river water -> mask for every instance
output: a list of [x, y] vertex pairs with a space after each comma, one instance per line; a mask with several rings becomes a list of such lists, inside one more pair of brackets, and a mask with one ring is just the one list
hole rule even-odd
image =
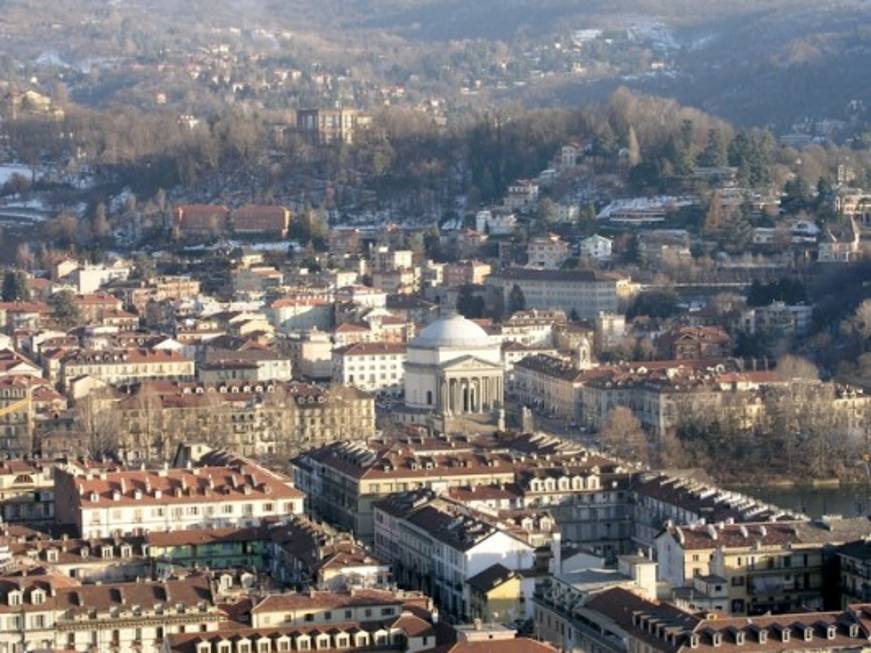
[[816, 488], [807, 486], [787, 487], [773, 487], [735, 488], [740, 492], [781, 507], [806, 513], [812, 517], [837, 514], [847, 517], [853, 517], [867, 515], [871, 516], [871, 484], [827, 488]]

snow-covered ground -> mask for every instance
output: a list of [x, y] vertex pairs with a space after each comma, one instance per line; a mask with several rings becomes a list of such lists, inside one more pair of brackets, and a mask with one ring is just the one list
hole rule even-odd
[[18, 174], [30, 179], [32, 175], [32, 168], [23, 164], [14, 163], [0, 164], [0, 185], [4, 184], [11, 179], [13, 175]]

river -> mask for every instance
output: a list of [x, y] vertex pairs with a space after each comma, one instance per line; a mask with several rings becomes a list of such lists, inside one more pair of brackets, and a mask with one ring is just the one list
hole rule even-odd
[[763, 486], [751, 488], [745, 487], [734, 489], [761, 500], [781, 507], [806, 513], [812, 517], [819, 517], [826, 514], [837, 514], [847, 517], [867, 515], [871, 516], [871, 484], [816, 488], [808, 486], [784, 487], [769, 487]]

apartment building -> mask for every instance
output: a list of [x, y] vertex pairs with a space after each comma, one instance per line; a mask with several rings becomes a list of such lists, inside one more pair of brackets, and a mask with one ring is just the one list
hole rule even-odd
[[[54, 465], [48, 461], [42, 461], [34, 459], [9, 459], [0, 462], [0, 516], [4, 524], [17, 523], [35, 524], [49, 522], [54, 518], [54, 482], [52, 472]], [[0, 381], [0, 396], [2, 396], [2, 381]], [[30, 454], [32, 450], [28, 449], [26, 453]], [[4, 451], [15, 451], [11, 448]]]
[[314, 142], [319, 144], [340, 143], [352, 144], [354, 140], [358, 129], [365, 128], [371, 121], [371, 117], [354, 109], [342, 108], [316, 108], [314, 109], [301, 109], [296, 112], [297, 129]]
[[326, 331], [333, 327], [334, 317], [333, 294], [331, 290], [317, 293], [303, 293], [277, 299], [270, 304], [267, 311], [271, 323], [277, 330], [287, 333], [315, 329]]
[[301, 588], [313, 587], [335, 591], [343, 591], [352, 588], [371, 588], [386, 587], [392, 578], [390, 565], [354, 540], [352, 536], [344, 532], [335, 530], [325, 524], [315, 522], [305, 517], [295, 516], [270, 529], [268, 548], [269, 571], [273, 578], [292, 587]]
[[[628, 653], [625, 634], [616, 620], [607, 619], [600, 609], [615, 595], [628, 614], [656, 595], [656, 564], [639, 556], [622, 556], [616, 568], [605, 568], [598, 565], [595, 559], [587, 560], [585, 569], [556, 574], [537, 583], [533, 595], [533, 625], [536, 636], [567, 653], [584, 653], [591, 651], [614, 653]], [[662, 613], [679, 613], [673, 606], [662, 606]]]
[[200, 281], [184, 276], [171, 276], [165, 275], [133, 283], [129, 283], [113, 287], [113, 292], [122, 298], [126, 306], [134, 308], [140, 315], [144, 315], [147, 307], [150, 302], [160, 303], [166, 301], [179, 302], [197, 297], [200, 293]]
[[555, 345], [554, 331], [559, 326], [567, 323], [567, 318], [564, 312], [557, 310], [545, 310], [532, 309], [516, 311], [499, 325], [500, 333], [503, 341], [513, 341], [529, 346], [551, 347]]
[[421, 272], [419, 267], [411, 267], [409, 268], [403, 268], [384, 270], [377, 270], [372, 273], [372, 283], [373, 287], [388, 294], [413, 294], [419, 291], [421, 284]]
[[831, 575], [829, 565], [834, 556], [830, 549], [836, 545], [871, 536], [871, 521], [863, 517], [854, 519], [828, 518], [818, 521], [788, 521], [733, 524], [720, 523], [691, 526], [672, 526], [657, 537], [656, 546], [661, 578], [668, 581], [674, 588], [686, 587], [692, 578], [708, 576], [722, 579], [720, 591], [724, 600], [717, 605], [718, 611], [735, 615], [822, 609], [826, 592], [825, 576]]
[[866, 538], [842, 545], [836, 551], [840, 573], [840, 584], [841, 606], [845, 607], [854, 603], [871, 603], [871, 539]]
[[[252, 364], [255, 371], [253, 380], [264, 382], [272, 381], [283, 382], [292, 380], [292, 362], [290, 357], [280, 353], [271, 347], [253, 342], [247, 342], [241, 338], [216, 338], [207, 344], [204, 349], [202, 359], [204, 364], [214, 364], [238, 362]], [[204, 383], [221, 382], [229, 379], [220, 377], [214, 380], [208, 380], [202, 377], [203, 365], [200, 369], [200, 378]]]
[[[436, 498], [430, 490], [415, 493], [392, 495], [374, 504], [375, 540], [375, 554], [391, 563], [395, 577], [401, 583], [421, 590], [432, 597], [442, 610], [462, 621], [469, 618], [471, 606], [470, 591], [465, 582], [498, 563], [511, 570], [532, 570], [536, 564], [535, 547], [523, 533], [500, 524], [496, 519], [490, 520], [453, 502]], [[558, 552], [560, 539], [557, 535], [553, 541]]]
[[395, 591], [383, 589], [353, 589], [339, 592], [310, 590], [305, 592], [268, 595], [251, 608], [252, 626], [256, 628], [275, 627], [288, 627], [313, 624], [326, 625], [351, 621], [366, 623], [375, 623], [400, 616], [404, 609], [413, 608], [426, 611], [432, 607], [429, 598], [423, 594], [416, 592]]
[[257, 525], [264, 519], [303, 512], [303, 495], [288, 480], [248, 460], [236, 459], [229, 465], [128, 471], [102, 471], [92, 474], [58, 471], [55, 480], [56, 518], [60, 523], [74, 526], [78, 532], [88, 537], [103, 537], [190, 528], [245, 526]]
[[580, 255], [582, 259], [584, 258], [600, 262], [606, 262], [611, 259], [613, 246], [613, 241], [606, 237], [596, 234], [582, 240], [579, 247]]
[[513, 459], [508, 454], [481, 454], [468, 444], [455, 443], [454, 447], [444, 445], [443, 441], [431, 440], [404, 442], [400, 441], [392, 443], [371, 443], [338, 442], [305, 452], [291, 461], [295, 485], [309, 497], [309, 510], [339, 528], [351, 531], [362, 541], [371, 543], [374, 539], [374, 502], [394, 492], [418, 489], [423, 487], [448, 488], [514, 481]]
[[14, 567], [37, 565], [48, 573], [54, 574], [86, 584], [130, 582], [150, 576], [152, 567], [148, 545], [143, 536], [132, 536], [105, 538], [70, 538], [50, 539], [46, 536], [36, 537], [32, 535], [15, 537], [15, 532], [7, 530], [4, 536], [7, 537], [8, 557], [6, 561]]
[[562, 310], [567, 314], [574, 314], [583, 319], [594, 319], [600, 312], [617, 313], [619, 297], [627, 292], [628, 280], [617, 275], [589, 270], [541, 270], [522, 268], [512, 268], [489, 276], [485, 284], [494, 289], [503, 306], [510, 306], [509, 296], [516, 285], [523, 294], [526, 309]]
[[702, 419], [727, 414], [748, 428], [759, 422], [765, 411], [761, 390], [784, 385], [784, 380], [773, 372], [740, 372], [732, 361], [688, 360], [676, 361], [653, 361], [596, 368], [585, 380], [581, 389], [582, 406], [581, 416], [585, 425], [593, 429], [601, 429], [613, 407], [622, 406], [631, 409], [645, 429], [655, 436], [671, 431], [685, 419]]
[[589, 376], [586, 371], [578, 368], [569, 361], [550, 355], [541, 354], [527, 357], [516, 363], [508, 392], [522, 404], [535, 407], [563, 419], [577, 421], [581, 419], [583, 406], [582, 391], [585, 380]]
[[801, 304], [791, 305], [778, 301], [765, 306], [747, 308], [741, 313], [737, 326], [740, 329], [752, 334], [761, 333], [787, 338], [806, 335], [812, 326], [813, 306]]
[[531, 268], [549, 270], [559, 270], [564, 263], [571, 255], [571, 249], [570, 244], [554, 234], [550, 234], [541, 237], [531, 238], [527, 245], [527, 265]]
[[228, 225], [229, 210], [226, 206], [197, 204], [181, 205], [174, 208], [172, 216], [172, 223], [175, 233], [181, 238], [203, 238], [216, 237], [226, 233]]
[[506, 194], [503, 200], [505, 208], [511, 211], [528, 209], [536, 203], [538, 199], [540, 191], [540, 187], [538, 183], [532, 180], [526, 179], [517, 179], [508, 186]]
[[721, 327], [707, 326], [682, 326], [671, 329], [657, 339], [656, 344], [661, 358], [669, 360], [719, 360], [729, 357], [732, 352], [732, 339]]
[[835, 210], [843, 214], [846, 218], [851, 219], [857, 223], [863, 232], [868, 232], [871, 228], [871, 194], [863, 190], [855, 188], [845, 188], [838, 192], [835, 199]]
[[633, 523], [632, 496], [629, 485], [634, 473], [614, 461], [585, 452], [577, 445], [541, 434], [501, 438], [486, 438], [404, 436], [390, 443], [373, 442], [369, 444], [338, 443], [301, 455], [292, 461], [297, 486], [310, 496], [309, 506], [314, 514], [371, 542], [375, 538], [372, 503], [392, 493], [429, 488], [477, 511], [500, 515], [507, 520], [515, 513], [546, 510], [554, 516], [564, 536], [609, 558], [632, 548]]
[[466, 285], [478, 285], [483, 284], [487, 276], [491, 275], [492, 267], [490, 264], [474, 260], [445, 264], [442, 272], [443, 276], [442, 285], [449, 287], [460, 287]]
[[275, 206], [248, 205], [230, 212], [230, 224], [234, 234], [242, 236], [268, 236], [282, 239], [286, 238], [292, 215], [291, 211], [285, 207]]
[[72, 380], [84, 376], [88, 376], [108, 384], [113, 385], [158, 379], [183, 381], [195, 379], [195, 365], [193, 360], [173, 351], [137, 349], [101, 351], [78, 350], [70, 353], [61, 360], [61, 386], [68, 388]]
[[85, 585], [61, 577], [49, 575], [4, 577], [0, 582], [0, 604], [12, 617], [0, 621], [0, 650], [13, 651], [60, 650], [82, 652], [95, 651], [116, 651], [120, 653], [159, 653], [165, 639], [173, 633], [194, 632], [203, 633], [216, 630], [224, 617], [217, 607], [207, 577], [193, 576], [159, 582], [143, 582]]
[[406, 345], [396, 343], [357, 343], [335, 349], [332, 354], [333, 366], [333, 381], [338, 384], [355, 387], [367, 392], [391, 395], [397, 397], [401, 395], [404, 382], [404, 367], [406, 359]]
[[[719, 488], [693, 479], [654, 473], [642, 473], [634, 478], [630, 489], [633, 515], [633, 546], [646, 551], [654, 551], [657, 536], [669, 525], [702, 525], [714, 523], [734, 523], [801, 520], [803, 516], [769, 505], [737, 492]], [[702, 566], [701, 575], [707, 575], [710, 571]], [[692, 578], [692, 574], [683, 578]]]
[[82, 294], [93, 293], [111, 282], [118, 281], [126, 281], [129, 277], [132, 270], [132, 266], [122, 261], [116, 261], [107, 265], [79, 265], [67, 276], [76, 288], [76, 292]]
[[33, 453], [33, 444], [32, 439], [35, 413], [33, 402], [33, 386], [28, 376], [13, 375], [0, 378], [0, 407], [5, 412], [0, 418], [0, 446], [4, 451], [16, 455], [25, 456]]
[[480, 210], [476, 215], [476, 230], [478, 233], [497, 236], [512, 235], [517, 225], [517, 219], [515, 214], [509, 211], [491, 210]]
[[191, 383], [144, 383], [115, 407], [120, 416], [118, 431], [125, 457], [130, 461], [167, 459], [184, 440], [206, 441], [248, 456], [291, 454], [302, 448], [340, 439], [367, 439], [375, 434], [374, 397], [355, 388], [347, 387], [326, 388], [306, 383], [266, 383], [236, 380], [209, 386]]
[[82, 320], [88, 323], [101, 323], [106, 315], [116, 315], [122, 308], [122, 302], [116, 297], [104, 292], [95, 292], [76, 295], [73, 299], [72, 302], [80, 313]]
[[586, 642], [571, 643], [562, 649], [574, 653], [591, 650], [588, 646], [596, 646], [595, 650], [623, 653], [645, 651], [649, 653], [687, 653], [691, 651], [710, 653], [726, 650], [776, 650], [786, 653], [794, 651], [817, 651], [821, 653], [845, 653], [865, 650], [869, 643], [869, 621], [871, 609], [867, 604], [858, 604], [841, 611], [827, 612], [809, 611], [784, 615], [728, 618], [718, 615], [704, 615], [683, 610], [671, 604], [645, 598], [625, 588], [614, 588], [598, 594], [575, 611], [578, 618], [574, 620], [578, 633], [588, 638]]
[[[269, 596], [253, 609], [287, 608], [291, 612], [311, 606], [311, 611], [305, 614], [311, 619], [290, 625], [242, 627], [230, 625], [216, 632], [175, 634], [167, 638], [162, 653], [266, 653], [300, 651], [351, 651], [411, 653], [440, 650], [437, 645], [441, 646], [455, 638], [446, 636], [436, 629], [437, 615], [410, 597], [405, 606], [401, 603], [391, 603], [389, 598], [361, 591], [351, 596], [319, 593]], [[269, 614], [265, 612], [255, 615], [256, 620]], [[325, 605], [334, 609], [322, 610]]]

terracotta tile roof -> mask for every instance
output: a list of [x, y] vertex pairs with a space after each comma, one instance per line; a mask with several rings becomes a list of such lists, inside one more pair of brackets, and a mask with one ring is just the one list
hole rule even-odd
[[303, 498], [303, 494], [277, 475], [259, 466], [237, 464], [232, 466], [212, 467], [198, 467], [191, 469], [174, 468], [160, 471], [112, 471], [89, 475], [76, 475], [73, 480], [78, 493], [78, 500], [84, 509], [113, 506], [171, 504], [178, 503], [247, 501], [270, 498], [278, 500]]
[[294, 593], [276, 594], [267, 596], [252, 609], [252, 613], [273, 612], [281, 612], [293, 610], [354, 607], [371, 606], [401, 606], [405, 600], [401, 595], [388, 590], [365, 589], [346, 592], [312, 591], [304, 593]]
[[144, 536], [149, 547], [165, 547], [203, 545], [238, 542], [247, 542], [267, 539], [267, 532], [264, 527], [230, 528], [187, 529], [178, 531], [150, 532]]
[[0, 302], [0, 311], [4, 311], [7, 313], [40, 313], [47, 314], [50, 310], [47, 304], [42, 302]]
[[682, 540], [684, 549], [749, 548], [760, 546], [784, 547], [789, 546], [835, 544], [871, 536], [871, 520], [865, 517], [847, 519], [828, 519], [824, 522], [789, 521], [731, 524], [715, 524], [675, 527], [667, 529], [678, 541]]
[[148, 363], [175, 363], [192, 362], [192, 360], [175, 351], [163, 350], [153, 350], [137, 348], [135, 349], [103, 350], [81, 350], [70, 352], [63, 360], [64, 364], [80, 365], [85, 364], [108, 365], [120, 365]]
[[460, 642], [436, 649], [434, 651], [449, 653], [556, 653], [557, 649], [547, 643], [523, 637], [519, 637], [512, 639], [503, 639], [491, 641], [482, 641]]
[[358, 343], [352, 344], [333, 350], [333, 353], [342, 356], [355, 356], [376, 355], [380, 354], [387, 355], [392, 355], [405, 354], [407, 350], [406, 344], [394, 343], [372, 342], [374, 343]]

